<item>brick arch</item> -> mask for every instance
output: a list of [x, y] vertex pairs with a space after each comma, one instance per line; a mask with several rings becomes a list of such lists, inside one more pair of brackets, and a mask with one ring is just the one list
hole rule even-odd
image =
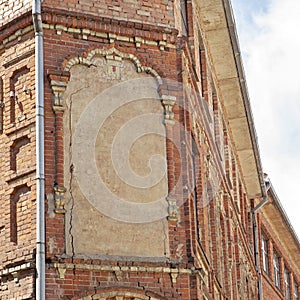
[[14, 96], [13, 96], [9, 98], [10, 112], [10, 123], [15, 123], [16, 119], [17, 108], [23, 115], [24, 108], [22, 102], [18, 97], [24, 93], [21, 92], [25, 82], [23, 77], [22, 81], [22, 77], [28, 74], [29, 74], [30, 70], [27, 66], [24, 66], [14, 71], [10, 79], [10, 92], [12, 92]]
[[[30, 140], [28, 136], [24, 136], [19, 138], [14, 141], [10, 148], [10, 169], [14, 171], [16, 171], [18, 170], [17, 161], [18, 160], [17, 158], [21, 150], [21, 149], [26, 147], [30, 144]], [[24, 150], [28, 152], [28, 149], [26, 149]], [[24, 163], [22, 163], [22, 164], [24, 168]], [[30, 165], [26, 166], [29, 167], [29, 166]], [[23, 155], [25, 155], [24, 153]]]
[[22, 215], [23, 214], [22, 209], [18, 209], [18, 205], [20, 201], [19, 201], [21, 196], [31, 192], [31, 188], [26, 184], [22, 185], [14, 188], [13, 192], [10, 196], [10, 241], [16, 244], [17, 244], [18, 240], [18, 231], [19, 227], [18, 220], [18, 216]]
[[80, 297], [75, 297], [71, 299], [73, 300], [166, 300], [168, 299], [164, 297], [150, 291], [143, 291], [132, 288], [123, 288], [117, 287], [119, 288], [108, 288], [104, 290], [103, 289], [99, 290], [94, 290]]

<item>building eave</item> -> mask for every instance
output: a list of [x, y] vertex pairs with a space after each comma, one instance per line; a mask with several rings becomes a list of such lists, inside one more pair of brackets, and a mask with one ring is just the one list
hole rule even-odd
[[261, 209], [265, 217], [280, 241], [286, 250], [298, 271], [300, 272], [300, 241], [280, 201], [272, 185], [268, 193], [269, 195], [269, 203]]
[[229, 0], [195, 0], [194, 3], [197, 13], [207, 51], [212, 68], [213, 76], [216, 82], [218, 93], [226, 111], [229, 125], [241, 167], [248, 195], [251, 198], [257, 198], [265, 195], [265, 188], [262, 168], [257, 140], [245, 77], [233, 15], [231, 5]]

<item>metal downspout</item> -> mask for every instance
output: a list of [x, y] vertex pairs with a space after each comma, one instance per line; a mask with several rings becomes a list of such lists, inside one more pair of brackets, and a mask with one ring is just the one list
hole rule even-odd
[[36, 103], [36, 191], [36, 195], [37, 199], [36, 204], [36, 300], [45, 300], [45, 218], [44, 211], [45, 199], [44, 201], [45, 189], [44, 162], [44, 76], [43, 53], [43, 32], [41, 14], [41, 0], [32, 0], [32, 13], [35, 36], [35, 81]]
[[267, 192], [271, 186], [269, 179], [265, 179], [265, 189], [263, 199], [260, 203], [257, 204], [251, 212], [252, 214], [253, 226], [254, 244], [255, 264], [258, 275], [258, 300], [263, 300], [262, 290], [261, 271], [259, 261], [259, 251], [258, 236], [257, 215], [257, 211], [263, 207], [268, 201], [268, 196]]

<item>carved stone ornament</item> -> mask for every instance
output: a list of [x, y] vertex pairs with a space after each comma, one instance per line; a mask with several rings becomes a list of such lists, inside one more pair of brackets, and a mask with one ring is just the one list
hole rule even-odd
[[62, 81], [51, 80], [50, 84], [51, 84], [52, 91], [53, 95], [53, 110], [55, 111], [59, 110], [63, 110], [63, 100], [62, 95], [65, 91], [67, 86], [67, 83]]
[[59, 279], [65, 279], [66, 268], [62, 267], [58, 267], [57, 269], [59, 277]]
[[68, 72], [60, 72], [59, 74], [56, 73], [52, 73], [48, 74], [48, 77], [52, 91], [53, 99], [53, 110], [55, 113], [59, 111], [63, 111], [64, 109], [64, 104], [63, 95], [66, 89], [68, 81], [69, 81], [70, 73]]
[[54, 196], [55, 212], [58, 213], [65, 213], [65, 200], [64, 196], [66, 191], [66, 188], [59, 186], [54, 186], [53, 191], [54, 189]]
[[170, 273], [171, 276], [172, 284], [176, 284], [177, 282], [178, 272], [174, 272]]
[[162, 95], [161, 98], [161, 100], [165, 110], [165, 120], [164, 120], [166, 124], [170, 124], [171, 125], [175, 124], [174, 117], [174, 115], [173, 108], [176, 101], [176, 97], [168, 95]]
[[168, 196], [170, 197], [167, 197], [168, 205], [169, 203], [168, 210], [168, 220], [172, 221], [176, 221], [177, 222], [179, 218], [179, 212], [177, 204], [176, 198], [172, 197]]

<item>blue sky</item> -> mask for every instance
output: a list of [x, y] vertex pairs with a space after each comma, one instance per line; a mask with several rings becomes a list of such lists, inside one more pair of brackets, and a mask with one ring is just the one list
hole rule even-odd
[[300, 27], [300, 0], [267, 0], [263, 1], [255, 0], [232, 0], [232, 4], [237, 27], [252, 109], [257, 133], [264, 172], [268, 173], [277, 194], [286, 211], [295, 230], [300, 238], [300, 203], [298, 187], [300, 182], [300, 64], [300, 36], [298, 32]]
[[267, 13], [270, 4], [270, 0], [261, 1], [259, 0], [232, 0], [232, 4], [235, 12], [236, 19], [237, 19], [239, 23], [239, 27], [242, 25], [248, 27], [248, 25], [254, 23], [252, 18], [256, 15]]

